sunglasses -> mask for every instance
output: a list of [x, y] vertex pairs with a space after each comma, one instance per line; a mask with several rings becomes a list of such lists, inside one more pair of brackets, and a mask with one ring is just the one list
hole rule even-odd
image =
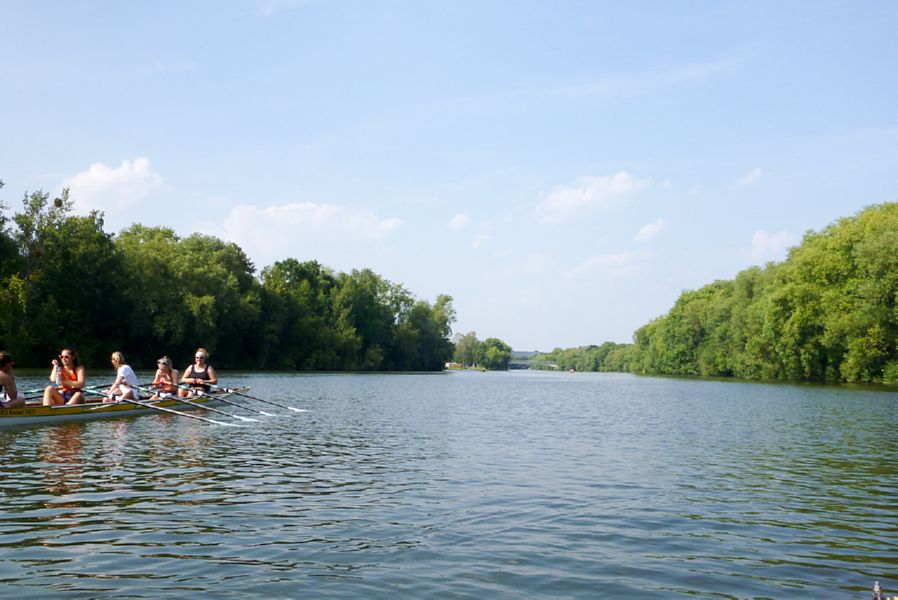
[[157, 361], [157, 365], [162, 366], [168, 366], [169, 364], [168, 362], [164, 361]]
[[202, 355], [199, 355], [195, 356], [195, 359], [205, 359], [206, 357]]

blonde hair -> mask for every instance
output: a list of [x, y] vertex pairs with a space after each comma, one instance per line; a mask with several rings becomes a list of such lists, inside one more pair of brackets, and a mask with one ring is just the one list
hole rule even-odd
[[203, 353], [204, 356], [207, 360], [210, 356], [210, 353], [204, 348], [200, 347], [195, 351], [195, 355], [199, 353]]
[[113, 361], [117, 363], [115, 364], [124, 365], [125, 363], [125, 358], [123, 354], [119, 351], [112, 352], [111, 359]]

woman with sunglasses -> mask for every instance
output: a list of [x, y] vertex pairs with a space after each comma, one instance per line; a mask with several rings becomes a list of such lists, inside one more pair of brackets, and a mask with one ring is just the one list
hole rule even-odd
[[180, 397], [187, 397], [193, 395], [199, 395], [210, 390], [209, 384], [213, 385], [217, 384], [217, 375], [213, 367], [207, 364], [208, 352], [203, 348], [198, 348], [195, 354], [195, 362], [186, 368], [181, 379], [182, 383], [190, 386], [191, 390], [186, 390], [182, 388], [179, 392]]
[[75, 351], [65, 347], [60, 353], [59, 360], [53, 359], [49, 380], [57, 384], [45, 387], [42, 405], [49, 406], [64, 404], [78, 404], [84, 402], [84, 394], [82, 390], [85, 384], [85, 371]]
[[158, 368], [151, 386], [156, 392], [151, 399], [157, 399], [176, 396], [178, 392], [178, 370], [172, 369], [171, 360], [168, 356], [164, 356], [156, 361]]

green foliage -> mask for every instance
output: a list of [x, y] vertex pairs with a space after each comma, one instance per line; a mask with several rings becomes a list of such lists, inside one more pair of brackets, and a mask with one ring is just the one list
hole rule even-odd
[[684, 292], [666, 315], [638, 329], [626, 358], [615, 356], [615, 366], [638, 373], [679, 374], [860, 382], [898, 381], [898, 231], [898, 202], [869, 207], [854, 217], [841, 219], [820, 232], [807, 232], [800, 246], [793, 248], [785, 262], [744, 270], [732, 281], [715, 282], [695, 291]]
[[[577, 371], [615, 371], [624, 370], [621, 365], [625, 359], [622, 351], [629, 345], [606, 342], [599, 346], [593, 345], [582, 347], [563, 349], [557, 348], [548, 353], [537, 355], [531, 362], [530, 368], [541, 370], [569, 370], [573, 369]], [[608, 366], [609, 360], [613, 368]]]
[[403, 286], [390, 282], [368, 269], [336, 274], [313, 261], [285, 260], [265, 268], [258, 277], [253, 264], [237, 245], [198, 233], [181, 239], [169, 228], [134, 225], [115, 236], [104, 233], [102, 213], [74, 216], [67, 189], [55, 200], [40, 191], [24, 196], [23, 209], [10, 220], [0, 202], [0, 334], [3, 348], [14, 353], [20, 365], [43, 365], [64, 345], [77, 349], [86, 364], [106, 364], [109, 352], [122, 349], [135, 366], [146, 365], [161, 354], [183, 358], [186, 365], [196, 346], [210, 350], [218, 367], [318, 370], [439, 370], [452, 355], [451, 326], [455, 319], [451, 296], [440, 295], [433, 304], [413, 297]]
[[480, 343], [477, 338], [475, 332], [471, 331], [463, 335], [459, 333], [454, 341], [455, 349], [453, 359], [456, 362], [464, 366], [475, 366], [475, 354], [477, 346]]
[[480, 363], [489, 370], [507, 370], [511, 357], [511, 347], [498, 338], [487, 338], [483, 343], [480, 349]]
[[511, 347], [498, 338], [488, 338], [482, 342], [477, 339], [475, 332], [470, 332], [464, 335], [457, 335], [455, 341], [454, 361], [466, 367], [477, 367], [492, 370], [507, 370], [511, 357], [512, 352]]

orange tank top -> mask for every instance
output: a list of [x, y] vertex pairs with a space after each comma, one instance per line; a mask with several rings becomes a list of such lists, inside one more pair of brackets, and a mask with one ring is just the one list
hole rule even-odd
[[159, 374], [158, 380], [154, 382], [154, 385], [158, 385], [161, 391], [171, 392], [177, 390], [177, 386], [173, 382], [171, 373], [167, 374]]
[[71, 391], [79, 389], [72, 386], [67, 382], [78, 382], [78, 376], [77, 371], [74, 371], [70, 374], [65, 368], [61, 367], [60, 369], [61, 377], [61, 387], [63, 391]]

